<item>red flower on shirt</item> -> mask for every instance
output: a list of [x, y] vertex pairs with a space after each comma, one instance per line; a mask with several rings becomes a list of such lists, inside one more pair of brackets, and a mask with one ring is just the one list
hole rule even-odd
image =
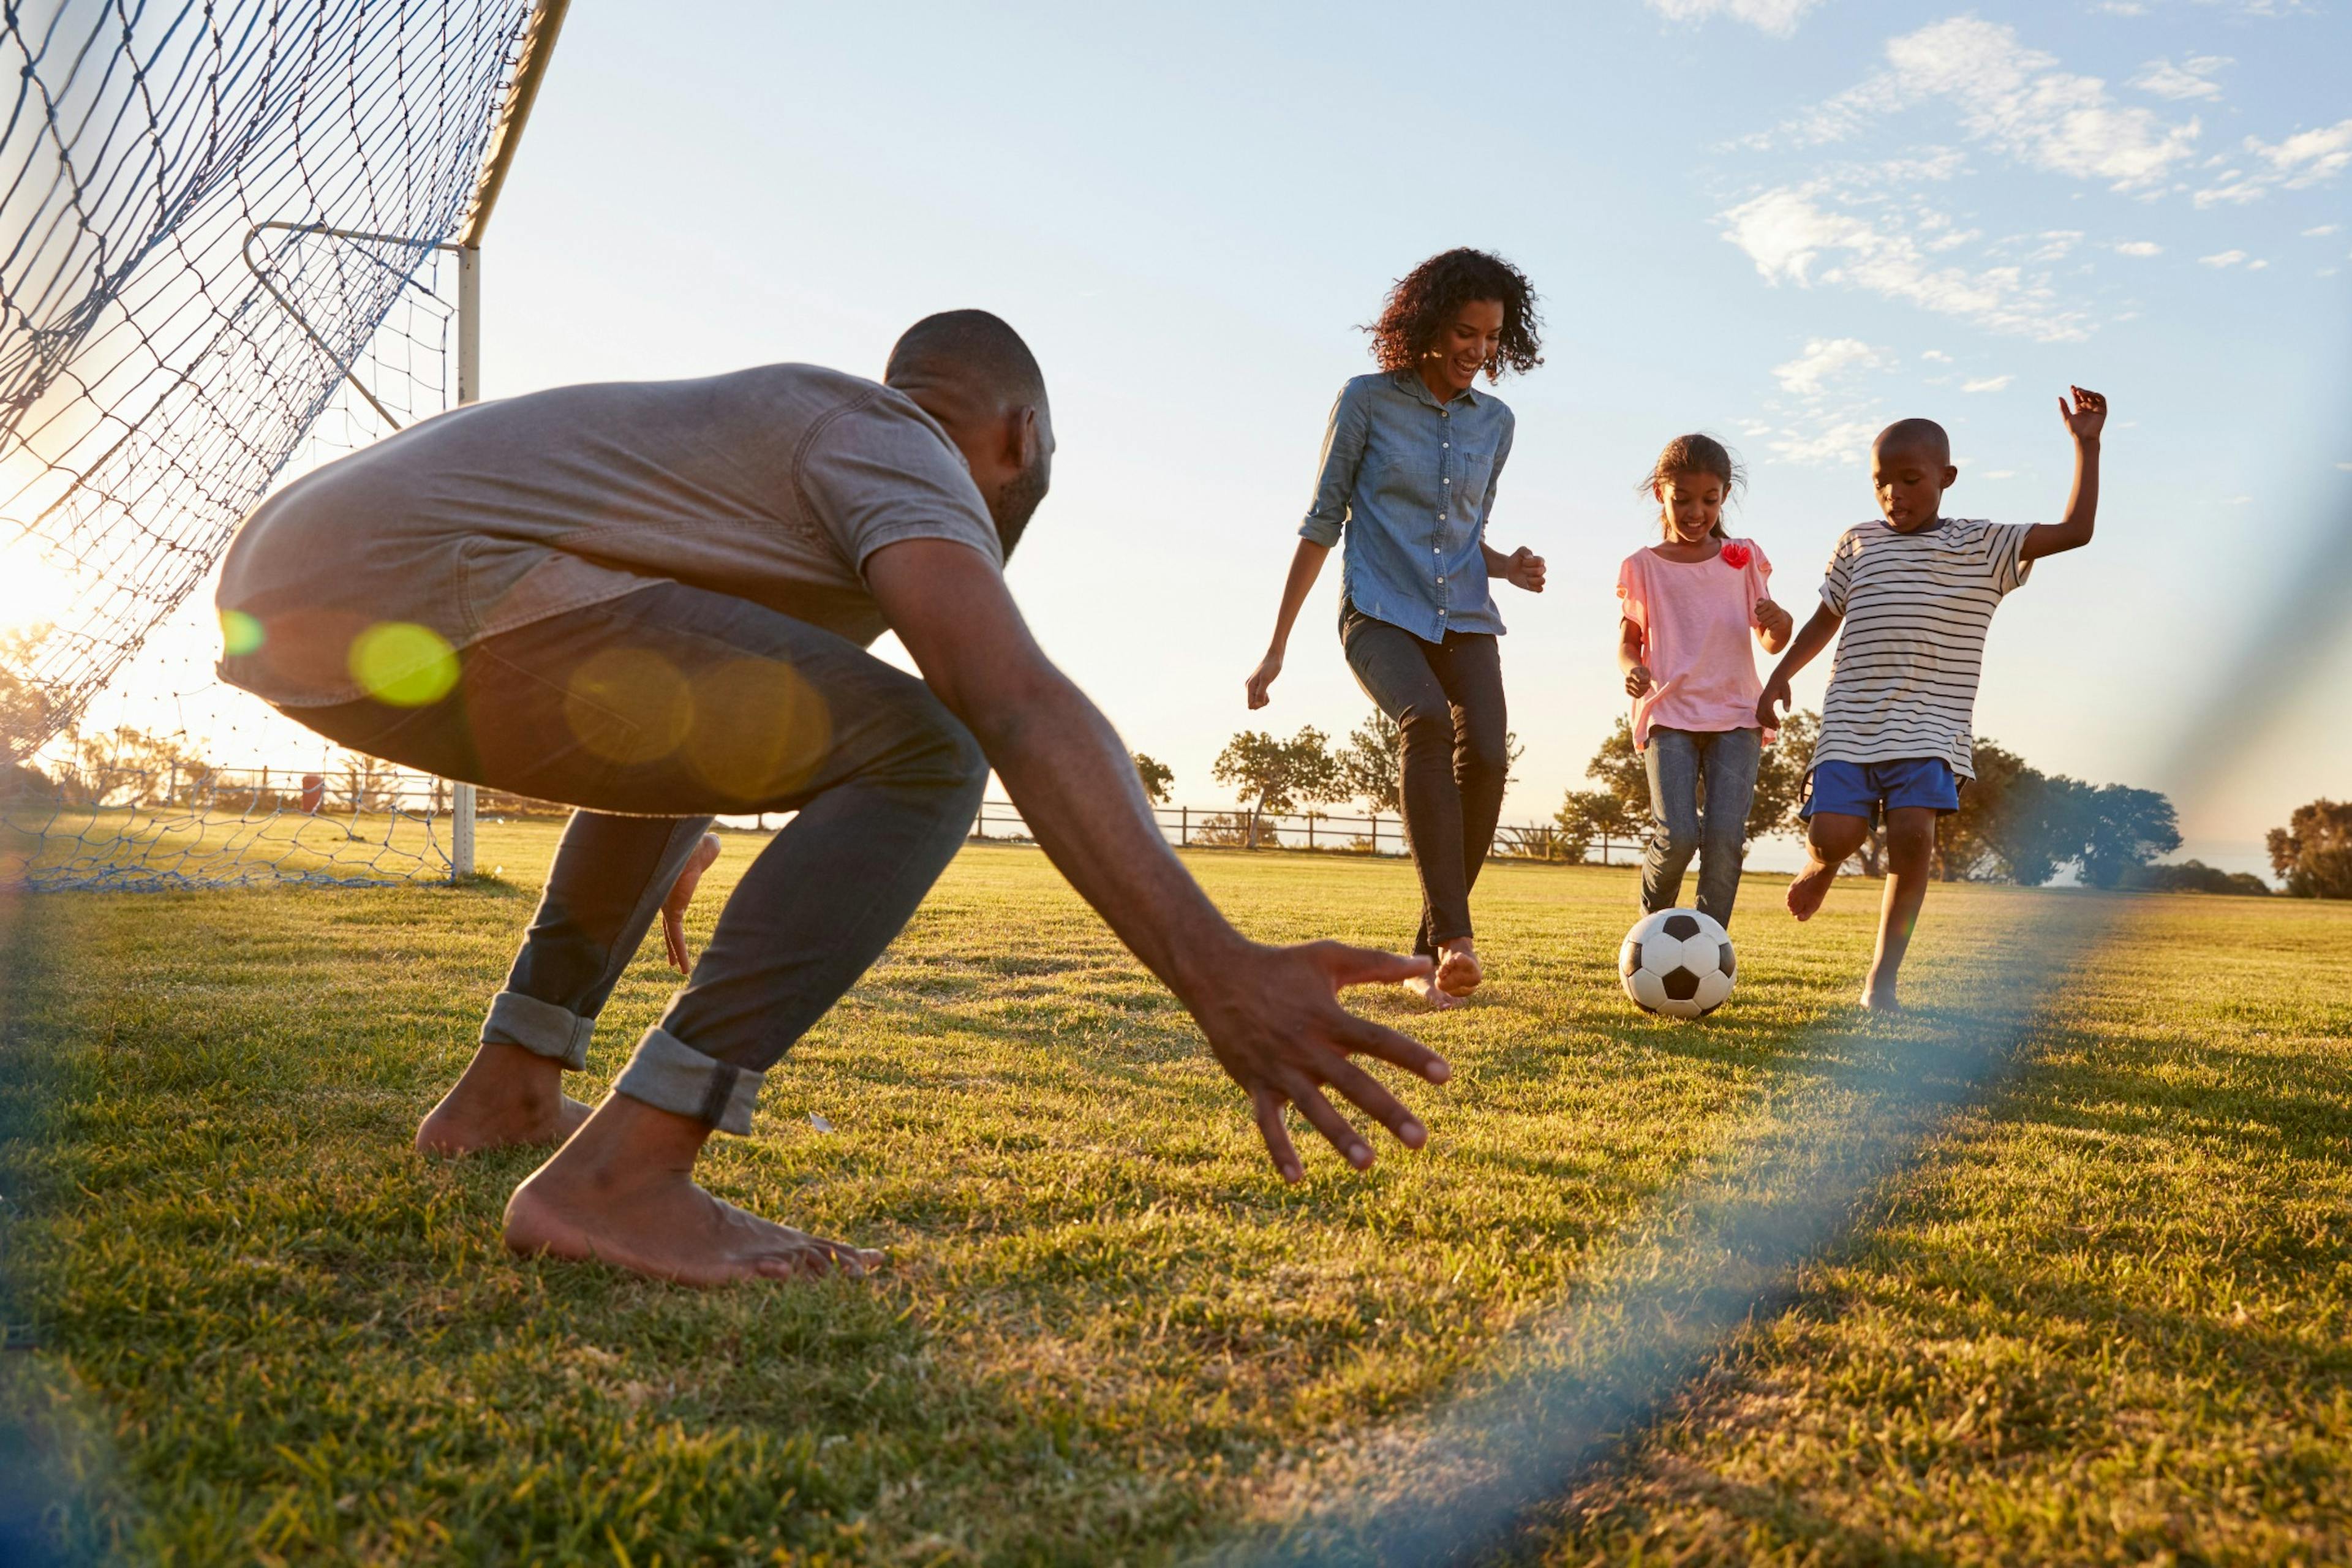
[[1735, 569], [1744, 569], [1750, 562], [1753, 556], [1753, 550], [1748, 544], [1738, 542], [1727, 542], [1720, 552], [1721, 558], [1727, 565]]

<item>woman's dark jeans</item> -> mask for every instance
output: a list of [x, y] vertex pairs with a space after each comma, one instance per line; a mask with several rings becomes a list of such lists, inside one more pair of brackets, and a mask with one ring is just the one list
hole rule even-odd
[[1405, 833], [1420, 879], [1423, 907], [1414, 952], [1433, 956], [1439, 944], [1473, 935], [1467, 899], [1490, 848], [1507, 782], [1507, 715], [1496, 638], [1494, 635], [1449, 633], [1441, 643], [1429, 643], [1397, 626], [1363, 616], [1349, 604], [1342, 613], [1341, 634], [1348, 662], [1366, 694], [1402, 731], [1401, 789]]
[[441, 700], [417, 709], [362, 702], [285, 711], [351, 748], [441, 775], [579, 807], [563, 831], [540, 905], [481, 1035], [582, 1068], [593, 1020], [640, 944], [680, 869], [717, 814], [798, 813], [745, 869], [692, 973], [614, 1084], [620, 1093], [733, 1132], [747, 1132], [762, 1073], [856, 981], [900, 930], [969, 833], [989, 768], [975, 741], [922, 682], [834, 635], [741, 599], [667, 582], [494, 636], [462, 651], [457, 683]]
[[1676, 906], [1685, 872], [1695, 855], [1700, 859], [1696, 908], [1727, 928], [1742, 873], [1748, 817], [1760, 763], [1761, 734], [1754, 728], [1717, 731], [1691, 731], [1657, 726], [1649, 732], [1643, 755], [1653, 805], [1654, 829], [1643, 864], [1642, 897], [1645, 913]]

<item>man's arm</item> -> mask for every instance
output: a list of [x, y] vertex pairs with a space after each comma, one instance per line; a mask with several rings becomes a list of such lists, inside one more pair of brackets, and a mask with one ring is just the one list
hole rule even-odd
[[1250, 1095], [1260, 1131], [1280, 1173], [1295, 1182], [1304, 1173], [1284, 1124], [1283, 1107], [1291, 1103], [1358, 1169], [1372, 1163], [1373, 1149], [1321, 1091], [1334, 1089], [1416, 1149], [1427, 1139], [1424, 1127], [1372, 1077], [1347, 1058], [1362, 1051], [1444, 1083], [1451, 1069], [1435, 1053], [1402, 1035], [1355, 1016], [1337, 1003], [1339, 987], [1430, 974], [1431, 963], [1323, 942], [1277, 949], [1249, 942], [1225, 921], [1163, 841], [1126, 749], [1105, 718], [1035, 646], [996, 567], [977, 552], [948, 540], [911, 540], [877, 551], [864, 569], [877, 603], [937, 695], [972, 731], [1053, 862], [1145, 964], [1173, 991], [1198, 1020], [1219, 1063]]
[[2029, 529], [2020, 549], [2022, 560], [2029, 561], [2085, 546], [2093, 538], [2098, 494], [2100, 447], [2108, 405], [2103, 395], [2070, 386], [2075, 401], [2071, 408], [2063, 395], [2059, 400], [2062, 417], [2074, 439], [2076, 451], [2074, 485], [2064, 514], [2058, 524], [2037, 524]]
[[1834, 637], [1843, 618], [1824, 601], [1798, 634], [1765, 684], [1756, 711], [1760, 727], [1776, 730], [1780, 723], [1778, 709], [1791, 703], [1790, 681], [1794, 674], [1805, 668]]

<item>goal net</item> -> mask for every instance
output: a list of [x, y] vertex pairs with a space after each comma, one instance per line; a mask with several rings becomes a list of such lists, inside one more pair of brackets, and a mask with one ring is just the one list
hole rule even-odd
[[0, 880], [43, 889], [389, 880], [451, 875], [460, 790], [337, 751], [216, 679], [211, 576], [237, 523], [272, 483], [469, 397], [466, 310], [476, 244], [562, 7], [556, 0], [56, 0], [0, 9], [0, 59], [16, 84], [0, 138]]

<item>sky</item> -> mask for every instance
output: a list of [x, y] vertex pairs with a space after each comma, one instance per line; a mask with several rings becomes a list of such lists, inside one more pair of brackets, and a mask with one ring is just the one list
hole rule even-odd
[[[574, 6], [484, 249], [484, 382], [490, 396], [575, 381], [688, 376], [792, 359], [877, 374], [898, 331], [930, 310], [980, 305], [1023, 331], [1046, 368], [1060, 444], [1054, 487], [1009, 572], [1039, 638], [1138, 748], [1173, 765], [1179, 801], [1223, 803], [1210, 762], [1236, 730], [1314, 725], [1341, 738], [1370, 710], [1339, 657], [1335, 561], [1302, 616], [1272, 708], [1250, 714], [1241, 685], [1265, 647], [1333, 396], [1370, 363], [1363, 332], [1390, 283], [1431, 252], [1465, 243], [1503, 253], [1543, 295], [1546, 363], [1497, 387], [1518, 418], [1488, 541], [1545, 554], [1551, 585], [1539, 599], [1498, 586], [1513, 725], [1527, 747], [1505, 819], [1547, 818], [1625, 704], [1614, 663], [1616, 565], [1656, 528], [1635, 486], [1665, 440], [1691, 428], [1720, 434], [1747, 459], [1752, 483], [1730, 523], [1776, 563], [1776, 595], [1803, 617], [1836, 535], [1874, 515], [1865, 454], [1876, 427], [1916, 414], [1949, 426], [1962, 473], [1948, 514], [2053, 521], [2065, 505], [2072, 458], [2054, 400], [2073, 382], [2112, 399], [2099, 533], [2089, 551], [2045, 562], [1995, 620], [1977, 727], [2046, 770], [2173, 792], [2193, 854], [2254, 868], [2262, 833], [2314, 795], [2352, 794], [2352, 731], [2338, 713], [2352, 662], [2338, 562], [2352, 543], [2352, 100], [2341, 71], [2352, 42], [2344, 0], [2076, 0], [1967, 8], [1884, 0], [1598, 0], [1573, 7], [1491, 5], [1465, 23], [1417, 5], [831, 6], [702, 2], [688, 7]], [[1819, 705], [1826, 657], [1797, 681], [1800, 702]]]

